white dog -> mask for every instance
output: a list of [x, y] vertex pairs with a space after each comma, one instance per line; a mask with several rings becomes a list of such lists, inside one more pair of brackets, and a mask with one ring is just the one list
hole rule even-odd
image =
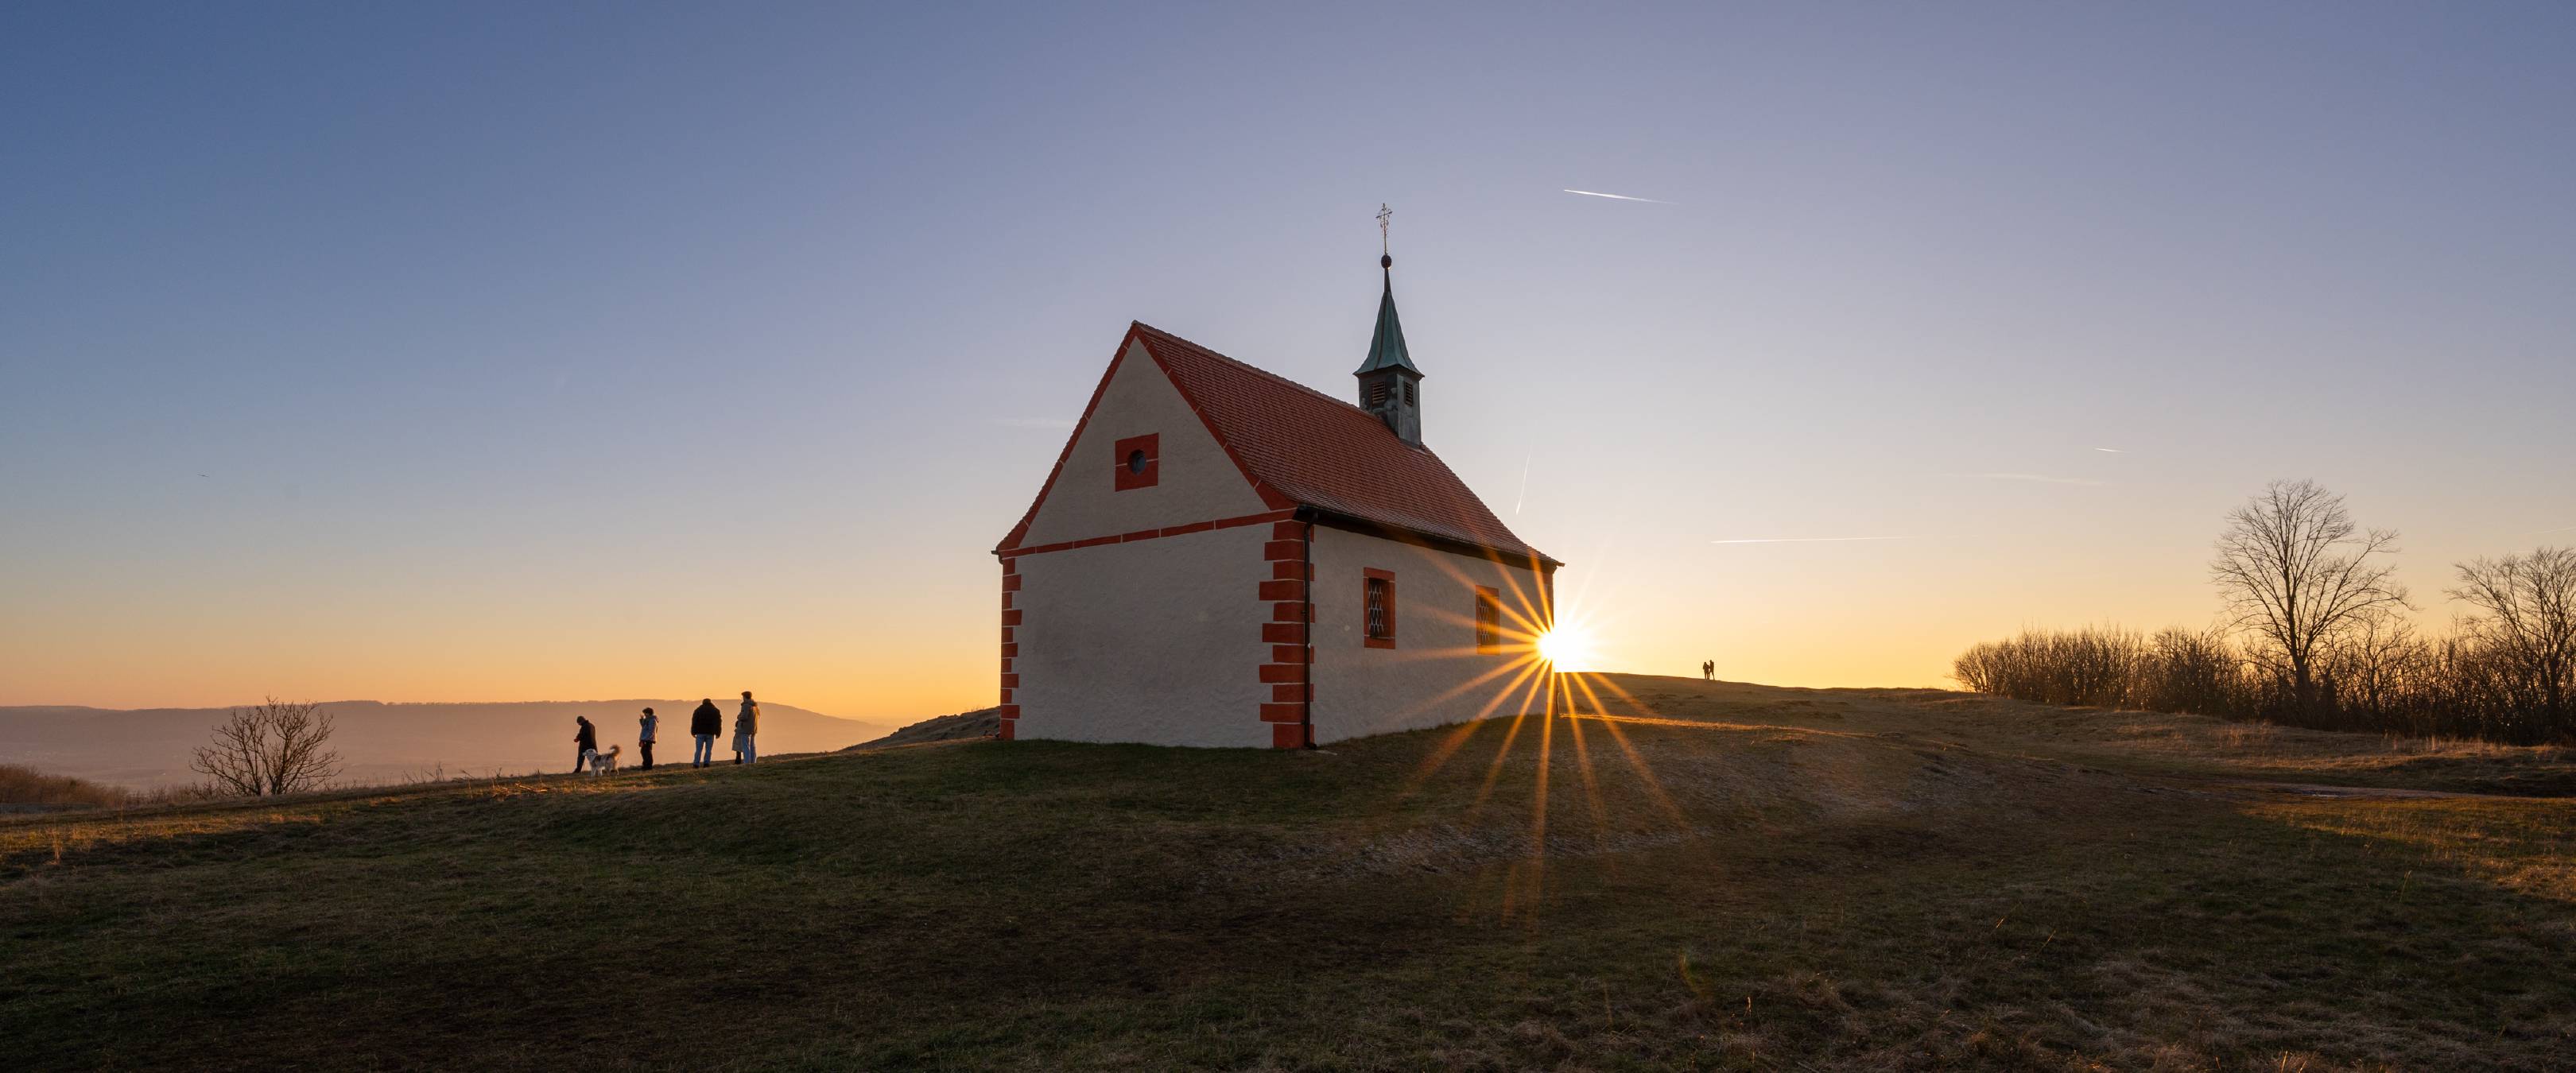
[[617, 766], [617, 759], [622, 750], [622, 745], [612, 744], [607, 751], [585, 750], [583, 756], [587, 769], [592, 776], [599, 776], [614, 772]]

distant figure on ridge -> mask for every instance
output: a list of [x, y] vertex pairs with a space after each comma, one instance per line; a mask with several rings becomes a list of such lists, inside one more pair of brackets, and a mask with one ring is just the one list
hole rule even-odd
[[651, 707], [644, 707], [639, 720], [639, 751], [642, 770], [650, 770], [654, 767], [653, 750], [658, 719]]
[[1704, 661], [1701, 667], [1704, 680], [1714, 681], [1714, 663], [1712, 659], [1711, 661]]
[[690, 731], [694, 739], [692, 768], [701, 768], [711, 766], [713, 741], [721, 731], [722, 719], [720, 711], [712, 702], [711, 698], [702, 698], [701, 704], [692, 712]]
[[597, 752], [596, 727], [585, 717], [577, 715], [576, 720], [578, 727], [575, 738], [577, 749], [574, 773], [579, 775], [589, 762], [589, 758]]
[[735, 724], [734, 746], [738, 764], [756, 763], [756, 751], [755, 738], [757, 730], [758, 708], [750, 690], [742, 691], [742, 702]]

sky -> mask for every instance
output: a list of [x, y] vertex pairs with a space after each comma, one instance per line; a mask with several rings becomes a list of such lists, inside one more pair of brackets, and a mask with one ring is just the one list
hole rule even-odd
[[0, 16], [0, 704], [225, 705], [266, 696], [464, 701], [725, 694], [739, 690], [855, 719], [910, 719], [992, 703], [998, 541], [1029, 503], [1130, 320], [1141, 320], [1339, 396], [1366, 350], [1378, 293], [1378, 206], [1391, 205], [1396, 294], [1423, 385], [1425, 440], [1527, 540], [1564, 561], [1562, 611], [1594, 630], [1596, 667], [1798, 685], [1938, 685], [1967, 644], [2025, 626], [2210, 624], [2217, 608], [2204, 568], [2225, 512], [2273, 478], [2313, 478], [2345, 494], [2360, 522], [2402, 532], [2401, 575], [2438, 626], [2451, 562], [2576, 540], [2576, 8], [2553, 4], [1765, 5], [28, 5]]

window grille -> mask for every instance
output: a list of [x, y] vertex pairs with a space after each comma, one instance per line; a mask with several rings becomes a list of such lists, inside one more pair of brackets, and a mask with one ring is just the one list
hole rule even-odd
[[1393, 601], [1393, 584], [1391, 580], [1380, 578], [1368, 578], [1365, 583], [1366, 630], [1368, 639], [1375, 641], [1393, 640], [1394, 635], [1392, 607]]

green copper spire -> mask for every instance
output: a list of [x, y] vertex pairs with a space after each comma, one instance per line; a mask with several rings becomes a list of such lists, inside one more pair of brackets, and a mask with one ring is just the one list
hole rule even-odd
[[1371, 345], [1363, 365], [1354, 372], [1358, 375], [1388, 369], [1402, 369], [1420, 376], [1420, 371], [1410, 360], [1391, 289], [1391, 256], [1382, 256], [1382, 266], [1386, 279]]
[[1378, 417], [1401, 441], [1418, 447], [1422, 442], [1418, 383], [1424, 375], [1411, 362], [1392, 295], [1391, 273], [1392, 257], [1383, 247], [1391, 211], [1383, 204], [1378, 215], [1382, 238], [1381, 266], [1385, 284], [1371, 346], [1364, 364], [1356, 371], [1359, 407]]

